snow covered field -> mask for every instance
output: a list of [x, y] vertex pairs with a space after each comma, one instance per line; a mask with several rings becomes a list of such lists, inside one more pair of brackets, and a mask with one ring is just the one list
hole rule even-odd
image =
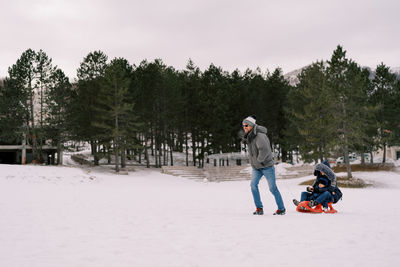
[[128, 175], [116, 175], [102, 168], [92, 169], [72, 167], [0, 165], [0, 266], [10, 267], [33, 266], [43, 267], [64, 266], [237, 266], [400, 266], [400, 206], [398, 202], [400, 191], [400, 174], [391, 172], [353, 173], [357, 177], [375, 182], [377, 186], [365, 189], [343, 189], [344, 199], [336, 205], [339, 214], [305, 214], [297, 213], [291, 201], [294, 197], [298, 198], [304, 187], [297, 184], [313, 176], [296, 179], [278, 180], [278, 186], [283, 196], [287, 210], [286, 216], [272, 216], [276, 206], [264, 180], [260, 184], [265, 216], [252, 216], [254, 208], [248, 181], [213, 183], [202, 183], [162, 174], [153, 170], [139, 170]]

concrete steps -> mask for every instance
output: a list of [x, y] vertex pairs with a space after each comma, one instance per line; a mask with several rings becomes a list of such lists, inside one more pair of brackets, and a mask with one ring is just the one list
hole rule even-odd
[[195, 166], [163, 166], [162, 169], [162, 173], [169, 174], [169, 175], [178, 176], [194, 180], [199, 180], [203, 181], [205, 177], [206, 178], [207, 178], [206, 173], [205, 175], [204, 170]]
[[249, 167], [245, 165], [246, 166], [221, 166], [217, 167], [211, 166], [207, 166], [203, 169], [208, 173], [208, 177], [209, 181], [230, 181], [247, 180], [251, 179], [251, 174], [244, 170]]
[[203, 181], [205, 178], [209, 181], [226, 181], [247, 180], [251, 179], [251, 175], [249, 173], [242, 171], [248, 166], [219, 166], [221, 167], [206, 166], [203, 168], [199, 168], [195, 166], [162, 166], [162, 172], [168, 174], [182, 177], [194, 180], [199, 180]]
[[[185, 178], [193, 180], [202, 181], [206, 178], [207, 180], [212, 182], [229, 181], [234, 181], [251, 180], [251, 171], [248, 171], [249, 165], [234, 166], [223, 166], [215, 167], [211, 165], [207, 165], [203, 168], [199, 168], [195, 166], [162, 166], [162, 172], [168, 174]], [[311, 175], [313, 174], [313, 166], [297, 166], [288, 168], [289, 174], [277, 174], [277, 179], [288, 179], [301, 177]]]

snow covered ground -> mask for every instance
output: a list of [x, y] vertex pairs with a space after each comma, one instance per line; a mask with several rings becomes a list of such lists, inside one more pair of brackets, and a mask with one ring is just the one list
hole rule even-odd
[[254, 209], [248, 181], [213, 183], [203, 183], [162, 174], [154, 170], [139, 170], [128, 175], [116, 175], [103, 168], [91, 168], [43, 166], [0, 165], [0, 266], [10, 267], [35, 266], [184, 266], [400, 266], [400, 206], [397, 201], [400, 193], [400, 174], [392, 172], [353, 173], [357, 177], [373, 182], [377, 185], [366, 189], [343, 189], [344, 197], [336, 206], [339, 214], [305, 214], [297, 213], [291, 201], [294, 197], [298, 198], [304, 187], [297, 184], [313, 176], [277, 181], [285, 202], [288, 213], [284, 216], [272, 216], [276, 207], [264, 179], [260, 184], [265, 212], [265, 216], [252, 216]]

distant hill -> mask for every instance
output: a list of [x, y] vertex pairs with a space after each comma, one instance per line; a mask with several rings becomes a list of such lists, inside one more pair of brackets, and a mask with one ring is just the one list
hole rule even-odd
[[299, 82], [299, 80], [297, 76], [301, 73], [301, 71], [309, 66], [310, 65], [308, 65], [298, 69], [294, 70], [286, 74], [284, 74], [284, 78], [288, 81], [291, 86], [294, 86], [298, 84]]
[[[301, 71], [311, 65], [308, 65], [303, 67], [284, 74], [284, 78], [288, 81], [291, 86], [294, 86], [298, 84], [299, 83], [299, 79], [297, 77], [301, 72]], [[400, 67], [390, 67], [390, 70], [397, 75], [397, 77], [400, 81]], [[365, 68], [366, 68], [371, 72], [370, 79], [373, 79], [375, 76], [375, 69], [365, 66], [362, 67]]]
[[392, 72], [396, 73], [398, 78], [400, 79], [400, 67], [392, 67], [390, 68]]

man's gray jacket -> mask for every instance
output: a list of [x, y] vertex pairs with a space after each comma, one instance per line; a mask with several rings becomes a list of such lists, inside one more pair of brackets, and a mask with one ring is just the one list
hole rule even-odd
[[267, 136], [267, 129], [264, 127], [259, 125], [255, 125], [252, 130], [246, 135], [245, 135], [243, 139], [246, 144], [247, 142], [248, 148], [249, 158], [251, 166], [256, 169], [261, 169], [266, 167], [270, 167], [274, 165], [273, 157], [270, 145], [270, 142]]

